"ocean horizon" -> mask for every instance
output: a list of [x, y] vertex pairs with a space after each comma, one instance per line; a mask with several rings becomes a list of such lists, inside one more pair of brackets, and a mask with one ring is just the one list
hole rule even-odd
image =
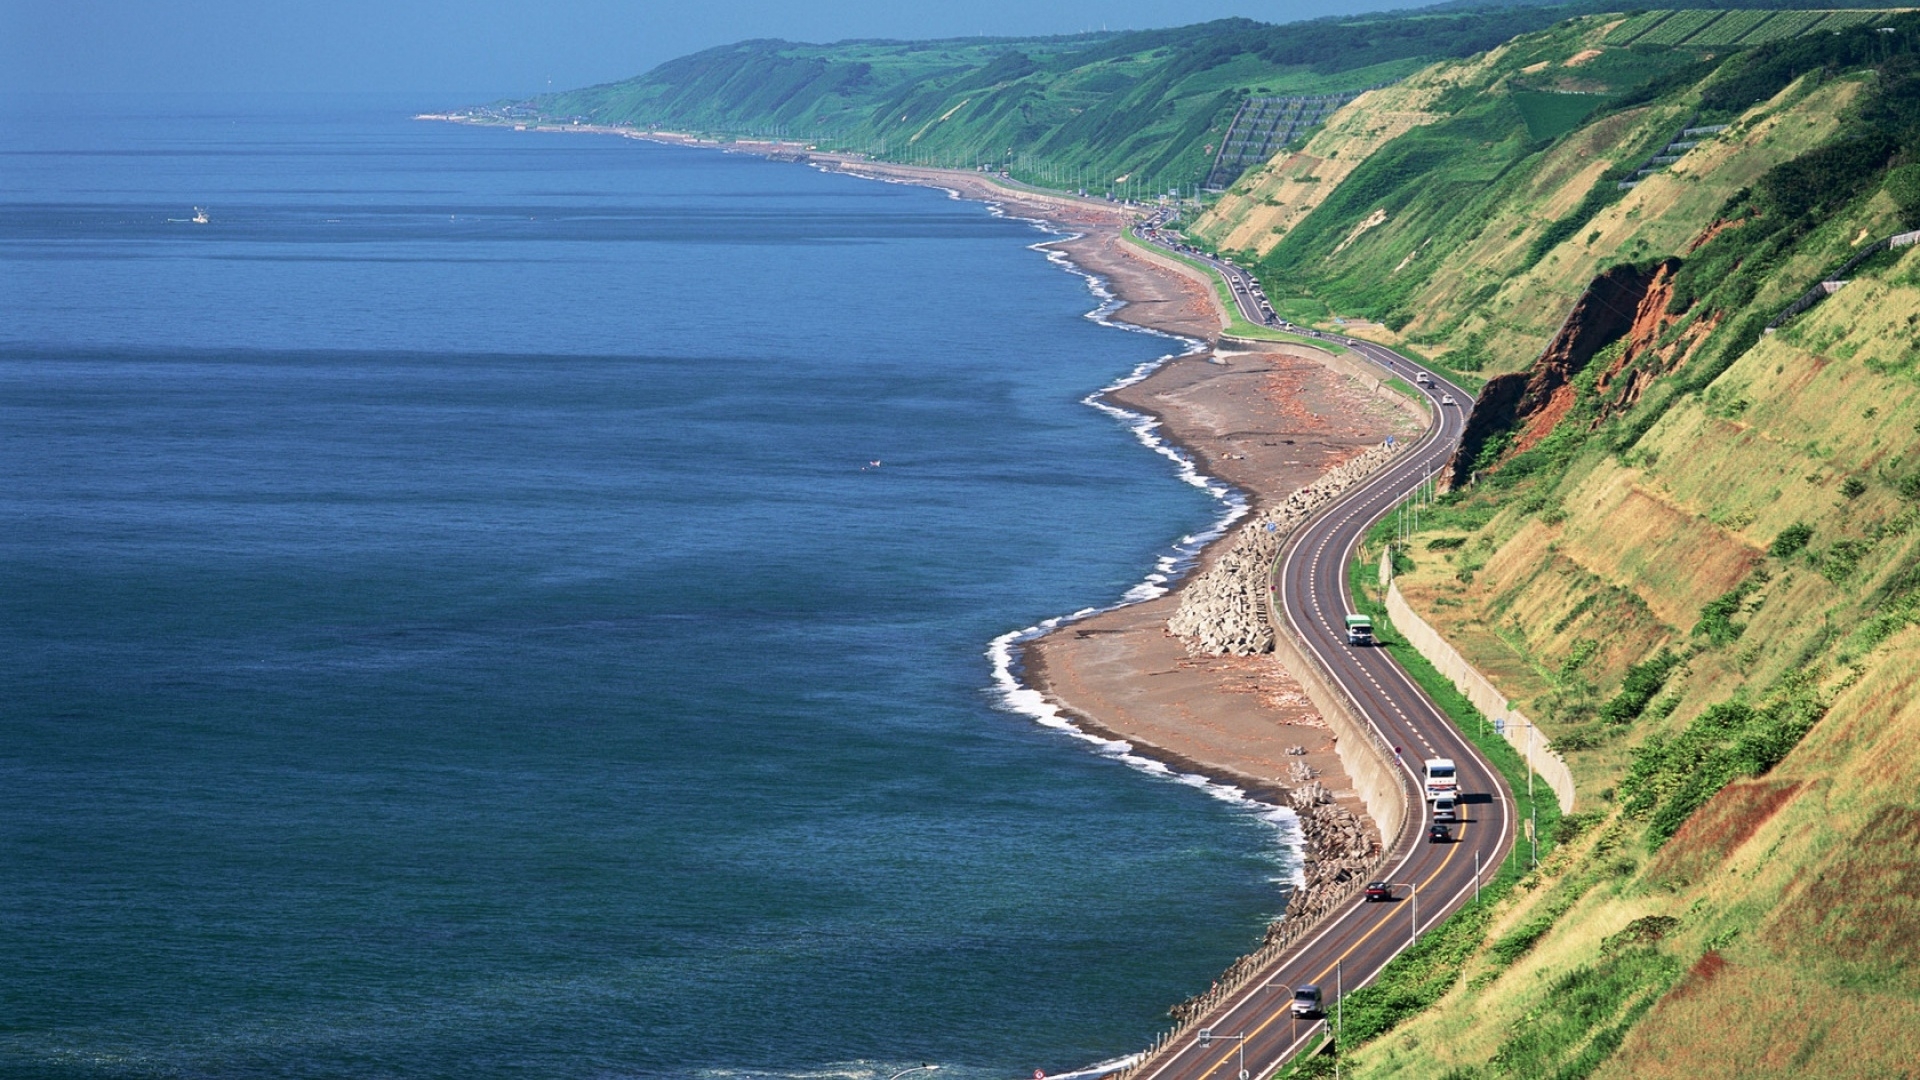
[[443, 101], [356, 96], [67, 98], [0, 119], [9, 183], [0, 224], [0, 575], [5, 737], [0, 740], [0, 949], [0, 1072], [21, 1076], [878, 1077], [926, 1061], [968, 1079], [1078, 1068], [1139, 1049], [1280, 913], [1299, 864], [1291, 817], [1068, 729], [1017, 682], [1016, 643], [1062, 618], [1153, 594], [1241, 507], [1132, 416], [1089, 400], [1187, 346], [1108, 323], [1101, 287], [1033, 247], [1051, 234], [947, 194], [704, 149], [411, 121]]

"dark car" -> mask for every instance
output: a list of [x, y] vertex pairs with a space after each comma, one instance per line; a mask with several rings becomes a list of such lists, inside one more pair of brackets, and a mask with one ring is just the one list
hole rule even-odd
[[1450, 829], [1445, 824], [1434, 824], [1429, 829], [1429, 843], [1446, 843], [1452, 840]]
[[1389, 883], [1381, 882], [1374, 882], [1366, 884], [1364, 892], [1365, 900], [1371, 902], [1392, 900], [1392, 887]]

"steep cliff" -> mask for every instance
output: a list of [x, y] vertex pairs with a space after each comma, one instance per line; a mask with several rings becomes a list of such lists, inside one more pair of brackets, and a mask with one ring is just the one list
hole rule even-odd
[[[1522, 148], [1476, 187], [1457, 182], [1499, 145], [1485, 100], [1526, 75], [1565, 69], [1536, 43], [1512, 43], [1499, 78], [1433, 107], [1452, 116], [1387, 142], [1347, 174], [1363, 196], [1328, 193], [1261, 266], [1338, 311], [1344, 298], [1405, 305], [1401, 341], [1489, 374], [1439, 503], [1372, 536], [1367, 567], [1393, 539], [1407, 601], [1549, 735], [1572, 769], [1584, 808], [1557, 831], [1555, 849], [1514, 898], [1501, 904], [1446, 1000], [1364, 1045], [1346, 1047], [1345, 1076], [1539, 1077], [1898, 1075], [1920, 1048], [1920, 813], [1920, 454], [1920, 247], [1881, 244], [1920, 221], [1920, 17], [1892, 13], [1838, 34], [1694, 59], [1619, 107], [1604, 105], [1546, 147]], [[1658, 11], [1603, 29], [1568, 26], [1553, 33], [1606, 51], [1614, 30], [1670, 18]], [[1393, 188], [1370, 162], [1408, 160], [1405, 138], [1436, 156]], [[1622, 149], [1583, 172], [1573, 150], [1629, 142], [1639, 131], [1664, 153]], [[1478, 107], [1483, 138], [1446, 150], [1436, 138]], [[1428, 262], [1412, 284], [1366, 286], [1363, 272], [1384, 280]]]

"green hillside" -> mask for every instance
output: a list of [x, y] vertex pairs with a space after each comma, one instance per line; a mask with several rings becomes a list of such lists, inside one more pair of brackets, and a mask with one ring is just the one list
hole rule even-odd
[[[1250, 192], [1347, 155], [1346, 170], [1285, 224], [1257, 264], [1270, 292], [1306, 309], [1380, 318], [1370, 330], [1488, 377], [1443, 496], [1395, 556], [1406, 600], [1542, 727], [1571, 765], [1581, 796], [1545, 865], [1491, 911], [1441, 997], [1365, 996], [1341, 1074], [1364, 1077], [1901, 1076], [1920, 1045], [1920, 703], [1920, 273], [1920, 97], [1920, 14], [1887, 12], [1845, 20], [1788, 11], [1722, 28], [1749, 34], [1774, 18], [1827, 28], [1724, 52], [1640, 43], [1649, 26], [1696, 39], [1728, 14], [1590, 16], [1521, 37], [1488, 54], [1426, 70], [1245, 182]], [[1245, 195], [1225, 199], [1201, 228], [1231, 233], [1249, 214]], [[1591, 94], [1591, 109], [1544, 110], [1532, 94]], [[1387, 111], [1415, 118], [1387, 137], [1369, 137]], [[1381, 529], [1361, 565], [1376, 564], [1393, 530]], [[1298, 1075], [1333, 1075], [1325, 1057], [1300, 1064]]]
[[[1907, 232], [1920, 227], [1920, 13], [1701, 8], [1621, 13], [1525, 8], [1265, 27], [1236, 21], [1163, 32], [1015, 42], [744, 44], [674, 62], [640, 79], [522, 105], [529, 115], [729, 132], [771, 130], [896, 158], [1005, 166], [1026, 179], [1129, 178], [1147, 189], [1198, 182], [1235, 115], [1298, 116], [1251, 100], [1368, 90], [1256, 164], [1190, 226], [1197, 241], [1245, 256], [1284, 315], [1393, 341], [1485, 383], [1441, 495], [1393, 554], [1404, 598], [1548, 735], [1574, 772], [1578, 811], [1554, 824], [1549, 857], [1518, 886], [1433, 938], [1445, 946], [1355, 996], [1340, 1076], [1429, 1078], [1906, 1076], [1920, 1047], [1920, 451], [1920, 247]], [[1395, 531], [1383, 526], [1359, 555], [1364, 583]], [[1334, 1075], [1333, 1057], [1298, 1061], [1294, 1075]], [[1378, 612], [1379, 589], [1363, 584], [1355, 602]], [[1403, 649], [1389, 621], [1375, 617], [1385, 647]]]
[[1519, 33], [1551, 25], [1570, 8], [1522, 7], [1314, 21], [1280, 26], [1236, 18], [1175, 29], [1035, 39], [960, 39], [925, 42], [853, 41], [824, 46], [765, 40], [741, 42], [671, 61], [635, 79], [494, 107], [498, 115], [617, 124], [742, 137], [776, 137], [893, 161], [1007, 169], [1017, 178], [1045, 186], [1130, 195], [1193, 190], [1206, 181], [1242, 101], [1348, 94], [1404, 78], [1433, 60], [1475, 54]]
[[[1361, 98], [1301, 150], [1249, 175], [1196, 226], [1200, 238], [1257, 259], [1281, 308], [1304, 316], [1323, 311], [1373, 321], [1450, 357], [1464, 371], [1511, 368], [1535, 356], [1578, 291], [1607, 259], [1647, 257], [1681, 239], [1661, 231], [1713, 209], [1745, 181], [1724, 173], [1704, 185], [1739, 134], [1718, 131], [1804, 74], [1856, 68], [1895, 45], [1869, 12], [1713, 12], [1587, 16], [1519, 37], [1468, 64], [1441, 64], [1395, 89]], [[1761, 15], [1802, 27], [1798, 35], [1735, 50], [1629, 44], [1610, 44], [1639, 19], [1691, 14], [1722, 17]], [[1769, 131], [1767, 147], [1730, 166], [1748, 172], [1821, 141], [1835, 115], [1832, 91], [1809, 82], [1801, 90], [1816, 97], [1805, 125]], [[1375, 146], [1353, 137], [1360, 129], [1393, 134]], [[1541, 295], [1556, 296], [1561, 306], [1541, 305]], [[1631, 208], [1631, 221], [1623, 226], [1618, 208]]]

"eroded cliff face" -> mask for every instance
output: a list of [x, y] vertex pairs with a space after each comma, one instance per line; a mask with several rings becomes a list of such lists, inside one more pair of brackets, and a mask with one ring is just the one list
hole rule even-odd
[[1575, 379], [1608, 347], [1625, 338], [1627, 345], [1596, 377], [1595, 385], [1602, 398], [1597, 422], [1634, 404], [1652, 381], [1683, 363], [1719, 320], [1699, 319], [1669, 341], [1661, 341], [1683, 316], [1668, 313], [1680, 259], [1670, 258], [1650, 266], [1619, 265], [1595, 277], [1544, 352], [1527, 371], [1496, 376], [1482, 389], [1446, 475], [1450, 487], [1467, 483], [1486, 445], [1510, 433], [1503, 457], [1529, 449], [1547, 437], [1573, 411], [1576, 401]]

